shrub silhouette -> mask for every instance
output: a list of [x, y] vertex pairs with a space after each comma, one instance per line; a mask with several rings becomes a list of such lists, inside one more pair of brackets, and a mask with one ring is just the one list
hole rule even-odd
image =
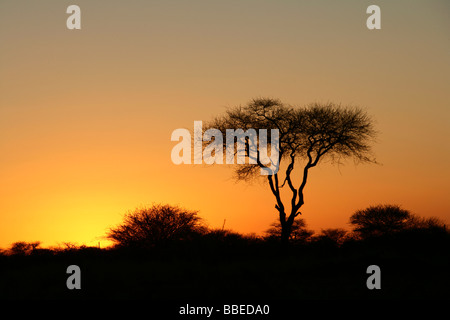
[[347, 231], [343, 229], [339, 228], [329, 228], [327, 229], [322, 229], [320, 233], [316, 236], [313, 239], [314, 242], [327, 243], [330, 245], [336, 246], [340, 246], [346, 241], [350, 238]]
[[438, 233], [447, 234], [448, 230], [444, 222], [435, 217], [425, 218], [419, 217], [410, 213], [408, 210], [401, 209], [399, 205], [378, 205], [376, 206], [372, 206], [365, 209], [356, 211], [350, 218], [350, 222], [354, 227], [353, 232], [362, 239], [375, 236], [398, 234], [400, 232], [419, 232], [423, 233], [424, 232], [436, 234]]
[[365, 209], [356, 211], [350, 218], [350, 222], [354, 227], [354, 232], [359, 236], [363, 238], [388, 234], [403, 230], [407, 228], [412, 217], [411, 213], [409, 211], [402, 209], [397, 205], [379, 205], [375, 206], [371, 206]]
[[436, 217], [424, 218], [411, 215], [407, 222], [407, 227], [408, 229], [419, 230], [424, 230], [440, 232], [447, 232], [447, 227], [444, 222], [437, 218]]
[[10, 253], [8, 254], [17, 255], [28, 255], [32, 253], [40, 246], [40, 242], [39, 241], [35, 242], [30, 242], [30, 243], [22, 241], [20, 241], [12, 244], [8, 251]]
[[[293, 222], [291, 229], [291, 232], [289, 237], [289, 241], [296, 244], [303, 243], [307, 242], [315, 232], [306, 228], [306, 223], [304, 219], [298, 219]], [[276, 239], [281, 240], [282, 231], [282, 227], [279, 221], [275, 221], [277, 222], [272, 223], [270, 228], [265, 231], [266, 237], [267, 240]]]
[[126, 214], [122, 224], [110, 229], [107, 234], [107, 238], [119, 246], [146, 248], [175, 241], [187, 240], [204, 233], [206, 229], [201, 222], [201, 218], [197, 216], [197, 212], [186, 210], [177, 206], [163, 205], [154, 205], [149, 208], [136, 209], [134, 212]]

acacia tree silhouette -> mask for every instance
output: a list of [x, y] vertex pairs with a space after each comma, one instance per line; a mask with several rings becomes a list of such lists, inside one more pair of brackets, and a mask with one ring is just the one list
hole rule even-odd
[[[276, 200], [275, 208], [278, 212], [281, 228], [281, 242], [286, 244], [289, 240], [295, 218], [301, 213], [300, 208], [305, 204], [304, 193], [310, 170], [322, 161], [325, 157], [339, 163], [343, 158], [352, 158], [357, 162], [376, 162], [372, 154], [371, 145], [376, 135], [371, 118], [361, 108], [353, 107], [342, 107], [333, 103], [321, 104], [316, 103], [303, 107], [294, 107], [286, 105], [275, 99], [267, 98], [258, 98], [251, 101], [246, 105], [229, 109], [224, 115], [215, 118], [203, 127], [203, 132], [209, 129], [217, 129], [224, 134], [227, 129], [240, 129], [244, 130], [253, 129], [279, 129], [278, 164], [287, 163], [283, 177], [281, 171], [267, 175], [267, 181]], [[268, 168], [260, 162], [252, 164], [247, 161], [245, 165], [237, 165], [235, 172], [237, 180], [248, 180], [259, 176], [260, 168]], [[256, 153], [259, 160], [259, 147], [254, 145], [247, 136], [245, 144], [245, 155], [247, 159]], [[295, 187], [293, 179], [294, 166], [301, 160], [307, 161], [303, 165], [300, 182]], [[291, 195], [289, 208], [282, 199], [281, 189], [287, 185]], [[225, 149], [227, 138], [223, 137], [223, 146]], [[238, 144], [235, 138], [234, 145]]]

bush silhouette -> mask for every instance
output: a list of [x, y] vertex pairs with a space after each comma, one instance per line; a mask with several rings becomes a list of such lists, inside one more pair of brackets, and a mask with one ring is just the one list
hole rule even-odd
[[403, 230], [408, 227], [408, 222], [412, 215], [409, 211], [402, 209], [397, 205], [379, 205], [375, 206], [371, 206], [365, 209], [356, 211], [350, 218], [350, 222], [354, 227], [354, 232], [359, 236], [363, 238], [388, 234]]
[[22, 241], [20, 241], [12, 244], [8, 251], [10, 254], [15, 255], [28, 255], [32, 253], [40, 246], [40, 242], [39, 241], [35, 242], [30, 242], [30, 243]]
[[379, 205], [375, 206], [372, 206], [365, 209], [356, 211], [350, 218], [350, 222], [354, 227], [353, 232], [362, 239], [376, 236], [396, 234], [400, 232], [419, 232], [417, 231], [432, 233], [447, 233], [447, 227], [442, 221], [435, 217], [427, 218], [423, 218], [412, 214], [407, 210], [402, 209], [397, 205]]
[[[298, 219], [293, 222], [289, 238], [289, 241], [296, 244], [304, 243], [308, 241], [315, 232], [306, 228], [306, 223], [304, 219]], [[270, 228], [265, 231], [266, 236], [266, 240], [273, 240], [271, 239], [281, 240], [282, 228], [280, 222], [276, 221], [276, 222], [272, 223]]]
[[329, 228], [327, 229], [322, 229], [320, 233], [316, 236], [313, 239], [314, 242], [318, 243], [318, 242], [323, 244], [326, 243], [333, 246], [340, 246], [346, 241], [350, 238], [347, 231], [343, 229], [339, 228]]
[[447, 227], [444, 222], [437, 218], [436, 217], [424, 218], [411, 215], [412, 216], [408, 219], [407, 226], [408, 229], [419, 230], [425, 230], [439, 232], [447, 232]]
[[187, 240], [204, 233], [206, 229], [201, 222], [201, 218], [197, 216], [197, 212], [186, 210], [177, 206], [163, 205], [154, 205], [149, 208], [136, 209], [134, 212], [126, 214], [122, 224], [110, 229], [107, 234], [107, 238], [119, 246], [145, 248], [152, 247], [156, 245], [165, 244], [175, 241]]

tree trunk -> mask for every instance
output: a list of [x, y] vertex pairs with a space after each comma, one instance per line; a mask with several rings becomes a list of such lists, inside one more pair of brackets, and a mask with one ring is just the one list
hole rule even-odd
[[283, 224], [282, 222], [281, 239], [281, 243], [283, 247], [289, 246], [288, 245], [292, 227], [293, 221], [289, 221], [292, 219], [287, 219]]

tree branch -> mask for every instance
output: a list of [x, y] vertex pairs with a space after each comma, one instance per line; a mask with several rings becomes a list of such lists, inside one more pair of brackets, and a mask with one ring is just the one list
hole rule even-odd
[[[275, 208], [279, 211], [280, 215], [283, 219], [283, 223], [285, 219], [285, 217], [284, 206], [281, 199], [279, 190], [278, 186], [276, 187], [275, 187], [273, 179], [273, 175], [268, 175], [268, 179], [271, 190], [275, 197], [276, 197], [277, 203], [275, 206]], [[278, 180], [277, 175], [276, 176], [275, 174], [276, 180]]]

